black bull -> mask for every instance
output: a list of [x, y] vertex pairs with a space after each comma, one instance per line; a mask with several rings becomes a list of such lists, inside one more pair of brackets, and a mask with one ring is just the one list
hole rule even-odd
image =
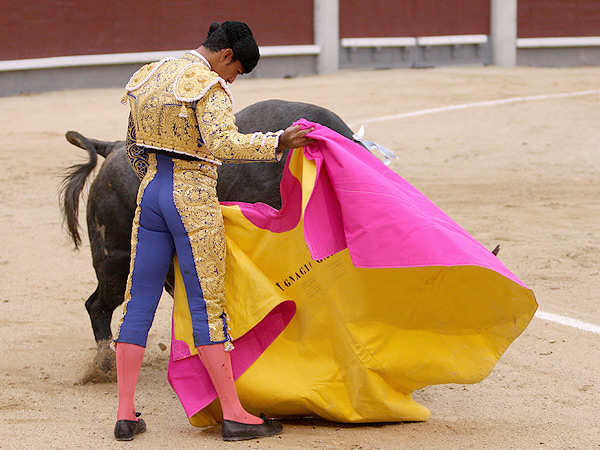
[[[79, 234], [78, 213], [79, 198], [88, 177], [97, 164], [98, 154], [106, 158], [90, 188], [87, 203], [87, 225], [94, 266], [98, 280], [98, 285], [85, 304], [90, 317], [95, 339], [100, 348], [106, 345], [112, 337], [110, 324], [114, 309], [123, 302], [130, 261], [130, 236], [139, 182], [127, 160], [123, 141], [105, 142], [86, 138], [75, 132], [67, 132], [67, 141], [87, 150], [89, 155], [89, 162], [68, 167], [60, 192], [61, 210], [69, 233], [76, 247], [82, 242]], [[285, 163], [285, 155], [279, 163], [228, 164], [220, 166], [217, 188], [218, 197], [221, 201], [264, 202], [278, 209], [281, 205], [279, 187]], [[324, 108], [305, 103], [268, 100], [247, 107], [236, 114], [236, 123], [241, 133], [276, 131], [285, 128], [300, 118], [325, 125], [352, 140], [352, 131], [336, 114]], [[168, 292], [172, 294], [173, 274], [171, 270], [165, 285]]]

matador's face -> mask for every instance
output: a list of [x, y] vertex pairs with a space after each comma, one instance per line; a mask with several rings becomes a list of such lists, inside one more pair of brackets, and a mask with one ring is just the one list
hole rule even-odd
[[225, 49], [220, 51], [219, 52], [219, 56], [216, 62], [212, 64], [212, 70], [216, 72], [219, 76], [229, 83], [233, 83], [239, 74], [243, 74], [244, 70], [241, 61], [233, 61], [233, 53], [231, 49]]

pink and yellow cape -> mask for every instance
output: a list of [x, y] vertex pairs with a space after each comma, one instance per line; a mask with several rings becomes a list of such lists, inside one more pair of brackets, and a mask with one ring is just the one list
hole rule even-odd
[[[423, 421], [429, 419], [429, 411], [410, 397], [413, 391], [428, 385], [450, 383], [477, 383], [486, 377], [512, 341], [522, 333], [538, 308], [533, 293], [492, 254], [423, 195], [363, 148], [322, 125], [300, 120], [302, 128], [313, 126], [315, 143], [290, 153], [281, 184], [282, 210], [276, 210], [264, 204], [222, 203], [227, 239], [226, 294], [235, 349], [231, 354], [240, 397], [246, 409], [271, 416], [308, 415], [341, 422]], [[181, 276], [177, 274], [169, 378], [193, 426], [205, 426], [221, 419], [214, 388], [193, 347], [192, 330]]]

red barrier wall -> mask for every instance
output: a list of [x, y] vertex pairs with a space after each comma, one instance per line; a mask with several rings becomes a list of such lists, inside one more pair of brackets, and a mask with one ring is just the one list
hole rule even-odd
[[0, 60], [73, 55], [135, 52], [185, 49], [197, 47], [205, 37], [210, 23], [214, 21], [239, 20], [249, 24], [259, 45], [292, 45], [313, 43], [313, 0], [296, 0], [289, 2], [278, 0], [182, 0], [160, 1], [110, 0], [97, 1], [77, 0], [32, 0], [20, 1], [0, 0]]
[[340, 0], [340, 37], [345, 38], [376, 37], [406, 37], [478, 34], [490, 34], [490, 5], [488, 1], [476, 0], [454, 0], [450, 1], [428, 0], [375, 0], [371, 1], [357, 0]]
[[[483, 0], [374, 0], [370, 1], [358, 0], [340, 0], [340, 34], [342, 38], [373, 37], [410, 37], [448, 35], [490, 34], [490, 2]], [[600, 0], [518, 0], [518, 37], [557, 37], [600, 36]]]
[[[160, 1], [112, 0], [97, 1], [75, 0], [0, 0], [0, 60], [73, 55], [191, 49], [201, 43], [211, 22], [233, 19], [248, 22], [260, 46], [313, 44], [313, 0], [218, 0], [182, 0]], [[480, 34], [490, 34], [490, 2], [486, 0], [340, 0], [340, 34], [341, 38], [360, 37], [387, 37]], [[518, 37], [600, 36], [600, 0], [518, 0]]]
[[541, 37], [568, 37], [591, 36], [600, 36], [600, 0], [518, 0], [518, 37], [522, 38]]

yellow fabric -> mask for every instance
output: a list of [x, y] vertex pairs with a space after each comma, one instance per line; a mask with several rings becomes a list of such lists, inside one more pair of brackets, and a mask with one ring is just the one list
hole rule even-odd
[[[476, 383], [485, 378], [511, 342], [525, 329], [537, 307], [532, 292], [489, 269], [471, 266], [364, 269], [353, 267], [347, 249], [319, 262], [312, 259], [304, 242], [302, 221], [292, 230], [280, 234], [258, 229], [245, 218], [238, 206], [222, 206], [227, 238], [226, 291], [232, 338], [238, 337], [263, 318], [272, 306], [285, 299], [293, 299], [297, 305], [297, 313], [285, 330], [250, 368], [236, 382], [241, 401], [252, 413], [264, 412], [271, 416], [310, 415], [341, 422], [425, 421], [430, 412], [411, 398], [411, 392], [427, 385], [445, 383]], [[294, 151], [290, 165], [291, 172], [302, 181], [304, 209], [316, 176], [314, 162], [306, 160], [301, 151]], [[191, 343], [190, 327], [185, 318], [185, 291], [175, 287], [175, 337]], [[218, 407], [214, 404], [189, 419], [194, 426], [205, 426], [220, 418]], [[470, 292], [490, 285], [489, 298], [474, 300]]]

